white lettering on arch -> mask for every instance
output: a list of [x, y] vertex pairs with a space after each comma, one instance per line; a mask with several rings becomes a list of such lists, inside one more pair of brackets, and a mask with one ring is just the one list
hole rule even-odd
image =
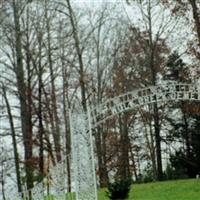
[[166, 82], [165, 84], [154, 86], [152, 86], [138, 90], [131, 91], [116, 97], [108, 100], [104, 103], [91, 109], [91, 115], [93, 120], [93, 126], [95, 126], [105, 120], [115, 115], [140, 106], [151, 104], [157, 102], [171, 101], [171, 100], [175, 101], [184, 100], [200, 100], [200, 87], [194, 84], [189, 84], [173, 82]]

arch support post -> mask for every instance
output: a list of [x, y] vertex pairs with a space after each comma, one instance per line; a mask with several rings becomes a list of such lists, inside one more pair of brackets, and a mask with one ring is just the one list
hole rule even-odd
[[80, 112], [80, 109], [78, 112], [74, 112], [70, 114], [71, 133], [72, 145], [72, 153], [73, 151], [72, 157], [73, 163], [72, 161], [73, 171], [74, 185], [76, 196], [76, 200], [96, 200], [98, 199], [97, 194], [96, 177], [95, 168], [94, 151], [93, 146], [93, 141], [91, 127], [91, 121], [89, 111], [85, 112], [84, 111]]

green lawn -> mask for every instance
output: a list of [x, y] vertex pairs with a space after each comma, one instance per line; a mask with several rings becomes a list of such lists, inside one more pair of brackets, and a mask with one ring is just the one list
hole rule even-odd
[[[193, 180], [189, 179], [191, 180], [187, 180], [169, 181], [152, 183], [144, 184], [135, 184], [133, 185], [129, 196], [129, 200], [200, 200], [200, 179]], [[101, 189], [100, 191], [99, 189], [99, 200], [108, 200], [108, 199], [105, 194], [105, 189]]]

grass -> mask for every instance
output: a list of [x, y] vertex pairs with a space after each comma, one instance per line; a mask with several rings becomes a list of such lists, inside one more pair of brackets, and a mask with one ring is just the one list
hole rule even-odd
[[[183, 180], [167, 181], [151, 183], [141, 184], [133, 184], [130, 192], [128, 200], [200, 200], [200, 179], [186, 179], [188, 180]], [[109, 200], [109, 199], [106, 195], [106, 189], [99, 189], [98, 192], [98, 200]], [[75, 196], [74, 193], [67, 193], [66, 195], [66, 199], [69, 200], [75, 200]], [[54, 200], [59, 198], [54, 198], [51, 196], [47, 196], [49, 197], [44, 198], [44, 200]], [[60, 199], [63, 199], [63, 195], [62, 198]]]
[[[169, 181], [152, 183], [142, 184], [133, 184], [129, 195], [129, 200], [196, 200], [200, 199], [200, 179], [187, 179], [189, 180], [185, 180]], [[98, 192], [99, 200], [109, 200], [106, 196], [106, 192], [105, 194], [106, 189], [100, 189]]]

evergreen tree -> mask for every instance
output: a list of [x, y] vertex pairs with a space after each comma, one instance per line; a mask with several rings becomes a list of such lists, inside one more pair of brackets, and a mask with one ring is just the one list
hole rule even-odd
[[[194, 178], [200, 171], [200, 155], [199, 157], [200, 149], [200, 136], [199, 131], [200, 123], [199, 106], [196, 102], [179, 101], [170, 106], [169, 110], [170, 110], [172, 114], [175, 109], [180, 112], [181, 117], [175, 120], [173, 119], [168, 119], [170, 122], [173, 128], [169, 135], [168, 139], [171, 141], [176, 141], [181, 143], [180, 148], [176, 149], [174, 153], [170, 155], [170, 160], [171, 164], [175, 171], [175, 174], [177, 174], [177, 178], [183, 178], [187, 177]], [[190, 82], [190, 79], [188, 75], [188, 68], [186, 64], [182, 60], [177, 52], [173, 52], [169, 57], [166, 66], [166, 73], [164, 77], [165, 80], [169, 80], [183, 82]]]

